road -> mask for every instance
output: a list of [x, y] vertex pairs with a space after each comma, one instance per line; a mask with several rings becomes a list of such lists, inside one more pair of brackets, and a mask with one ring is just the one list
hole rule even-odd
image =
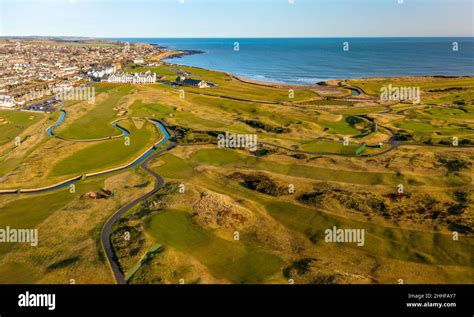
[[126, 284], [126, 280], [113, 250], [110, 238], [114, 223], [123, 215], [133, 207], [149, 198], [159, 191], [164, 186], [164, 182], [163, 178], [151, 169], [148, 165], [149, 162], [156, 157], [172, 149], [177, 145], [172, 141], [168, 147], [153, 154], [143, 161], [140, 165], [141, 168], [153, 176], [156, 182], [154, 188], [149, 192], [133, 201], [126, 204], [113, 214], [105, 224], [102, 230], [101, 235], [102, 246], [117, 284]]

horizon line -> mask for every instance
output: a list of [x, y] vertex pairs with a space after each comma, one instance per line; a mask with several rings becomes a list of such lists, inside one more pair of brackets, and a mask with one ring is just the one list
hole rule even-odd
[[40, 37], [63, 38], [74, 38], [105, 39], [121, 39], [125, 38], [138, 39], [237, 39], [235, 38], [242, 39], [323, 39], [346, 38], [368, 38], [366, 39], [375, 38], [474, 38], [474, 34], [469, 36], [465, 35], [434, 36], [432, 35], [428, 36], [416, 35], [404, 36], [406, 35], [398, 36], [232, 36], [220, 37], [210, 36], [212, 37], [198, 36], [194, 37], [190, 36], [178, 36], [174, 37], [170, 36], [120, 36], [107, 37], [97, 36], [89, 36], [67, 35], [0, 35], [0, 38], [19, 37], [17, 38], [26, 37], [35, 37], [42, 38]]

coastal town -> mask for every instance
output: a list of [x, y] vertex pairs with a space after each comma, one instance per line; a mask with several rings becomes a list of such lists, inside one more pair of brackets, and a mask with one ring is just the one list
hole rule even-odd
[[[19, 40], [7, 39], [0, 42], [0, 107], [11, 109], [30, 106], [34, 103], [53, 96], [59, 92], [63, 92], [92, 81], [99, 81], [113, 83], [155, 83], [159, 77], [153, 72], [129, 73], [124, 73], [123, 68], [130, 63], [143, 66], [153, 66], [157, 64], [150, 61], [155, 56], [163, 53], [164, 49], [152, 45], [117, 42], [93, 43], [82, 42], [78, 43], [62, 43], [58, 41], [30, 40], [23, 39]], [[40, 109], [30, 107], [30, 111]]]

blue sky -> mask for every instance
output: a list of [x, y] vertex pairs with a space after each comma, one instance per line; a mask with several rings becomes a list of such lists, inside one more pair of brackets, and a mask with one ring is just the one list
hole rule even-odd
[[404, 4], [398, 4], [398, 0], [293, 0], [295, 4], [289, 4], [289, 0], [180, 0], [141, 0], [0, 0], [0, 35], [42, 35], [108, 37], [345, 37], [410, 36], [474, 36], [474, 0], [403, 0]]

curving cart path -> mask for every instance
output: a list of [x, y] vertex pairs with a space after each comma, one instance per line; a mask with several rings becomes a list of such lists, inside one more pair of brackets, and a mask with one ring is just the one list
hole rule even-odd
[[148, 164], [152, 159], [174, 148], [176, 145], [173, 141], [168, 147], [159, 151], [154, 153], [143, 161], [140, 165], [141, 168], [153, 176], [156, 182], [154, 187], [151, 191], [129, 203], [128, 203], [122, 207], [111, 216], [105, 224], [101, 233], [101, 242], [110, 267], [114, 276], [114, 278], [117, 284], [126, 284], [126, 280], [114, 252], [110, 238], [114, 223], [124, 214], [133, 207], [149, 198], [159, 191], [163, 187], [164, 183], [163, 178], [150, 168]]

